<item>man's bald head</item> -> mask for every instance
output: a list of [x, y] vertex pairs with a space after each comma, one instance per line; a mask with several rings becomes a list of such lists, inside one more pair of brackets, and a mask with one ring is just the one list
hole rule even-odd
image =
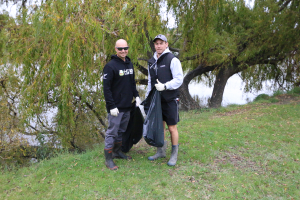
[[123, 60], [124, 62], [128, 53], [128, 48], [129, 48], [127, 43], [126, 40], [122, 39], [118, 39], [120, 40], [117, 40], [115, 45], [115, 49], [117, 56]]
[[126, 41], [127, 40], [121, 39], [120, 39], [116, 41], [115, 46], [116, 47], [127, 47], [128, 45]]

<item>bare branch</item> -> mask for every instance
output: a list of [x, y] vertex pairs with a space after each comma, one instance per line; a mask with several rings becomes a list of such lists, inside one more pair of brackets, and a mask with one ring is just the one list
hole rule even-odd
[[[3, 88], [5, 95], [8, 99], [11, 99], [9, 96], [8, 92], [5, 85], [5, 81], [3, 80], [1, 80], [0, 83], [2, 88]], [[8, 101], [7, 100], [8, 107], [11, 112], [13, 112], [14, 116], [16, 117], [17, 116], [17, 112], [13, 109], [13, 104], [12, 104]]]
[[36, 131], [38, 131], [36, 128], [30, 125], [29, 126], [30, 128]]
[[105, 129], [107, 128], [106, 124], [104, 122], [98, 112], [95, 111], [93, 106], [87, 102], [85, 102], [85, 103], [90, 110], [95, 114], [97, 118]]
[[136, 82], [138, 84], [144, 85], [148, 85], [148, 79], [137, 79]]
[[136, 6], [132, 6], [134, 7], [128, 12], [133, 12], [135, 10]]
[[171, 47], [169, 47], [170, 50], [176, 52], [180, 52], [180, 49]]
[[181, 62], [189, 60], [193, 60], [199, 58], [200, 56], [200, 54], [198, 54], [188, 57], [186, 57], [180, 60]]
[[146, 58], [138, 58], [138, 60], [147, 61], [149, 60]]
[[278, 12], [280, 12], [287, 7], [287, 5], [293, 0], [288, 0], [279, 8]]
[[148, 76], [148, 72], [147, 68], [146, 68], [138, 63], [133, 63], [138, 69], [140, 72], [147, 76]]
[[175, 40], [170, 46], [173, 46], [182, 36], [183, 35], [179, 35]]
[[27, 0], [22, 0], [22, 7], [25, 8], [26, 8], [26, 6]]
[[4, 160], [9, 158], [4, 158], [0, 156], [0, 158]]
[[55, 132], [54, 131], [47, 127], [46, 128], [46, 124], [45, 126], [44, 124], [40, 118], [41, 117], [37, 116], [38, 121], [42, 124], [41, 125], [51, 133]]

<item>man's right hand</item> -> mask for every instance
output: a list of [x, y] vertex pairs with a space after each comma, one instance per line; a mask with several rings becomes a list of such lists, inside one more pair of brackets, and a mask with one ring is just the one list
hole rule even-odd
[[118, 108], [113, 108], [115, 109], [111, 109], [110, 112], [111, 115], [117, 117], [119, 113], [119, 112]]
[[163, 84], [157, 79], [156, 78], [157, 84], [155, 84], [155, 86], [158, 91], [162, 91], [166, 89], [165, 84]]

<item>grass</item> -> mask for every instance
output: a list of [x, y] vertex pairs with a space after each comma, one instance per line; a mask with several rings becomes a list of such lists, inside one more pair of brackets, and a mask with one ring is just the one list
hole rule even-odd
[[300, 193], [300, 104], [300, 100], [298, 96], [294, 101], [287, 104], [264, 102], [256, 102], [241, 106], [231, 106], [215, 110], [180, 112], [181, 121], [178, 125], [180, 140], [178, 163], [175, 167], [168, 167], [167, 163], [171, 149], [169, 144], [167, 158], [149, 162], [146, 157], [155, 154], [155, 148], [148, 146], [143, 140], [135, 146], [129, 153], [134, 159], [130, 161], [116, 160], [119, 171], [109, 171], [104, 165], [103, 144], [83, 154], [72, 154], [64, 153], [54, 158], [37, 163], [31, 166], [11, 171], [3, 171], [0, 175], [0, 199], [153, 199], [300, 199]]

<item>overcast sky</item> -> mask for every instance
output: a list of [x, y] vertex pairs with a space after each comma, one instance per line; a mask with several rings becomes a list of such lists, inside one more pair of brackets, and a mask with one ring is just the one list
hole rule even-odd
[[[21, 6], [21, 1], [20, 1], [15, 4], [11, 2], [7, 3], [7, 4], [5, 3], [4, 5], [0, 6], [0, 11], [5, 10], [9, 12], [10, 16], [14, 17], [16, 16], [17, 8], [20, 4]], [[168, 25], [169, 27], [173, 27], [175, 23], [173, 16], [172, 18], [172, 13], [167, 13], [166, 10], [166, 3], [160, 5], [162, 6], [160, 14], [165, 18], [163, 19], [169, 19], [169, 23]], [[35, 1], [30, 1], [27, 3], [27, 7], [36, 4], [40, 4], [40, 0], [33, 0]], [[254, 3], [254, 0], [246, 0], [247, 3], [245, 4], [248, 5], [249, 7], [253, 7]]]

